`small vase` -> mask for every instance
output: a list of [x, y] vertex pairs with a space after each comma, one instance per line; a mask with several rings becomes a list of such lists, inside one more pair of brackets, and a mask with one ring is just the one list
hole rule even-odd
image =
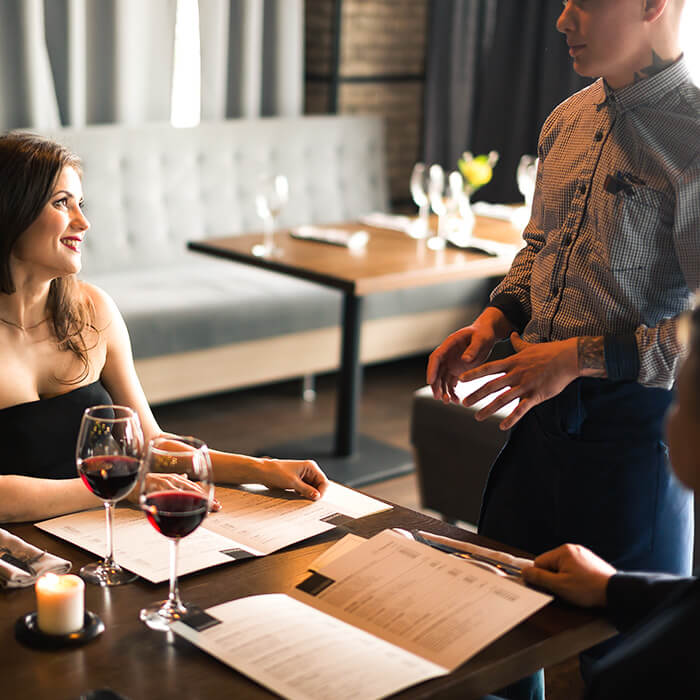
[[460, 199], [458, 207], [459, 215], [455, 220], [455, 225], [449, 237], [451, 242], [460, 247], [465, 247], [469, 245], [471, 241], [475, 224], [475, 216], [471, 206], [470, 195], [465, 191], [463, 195]]

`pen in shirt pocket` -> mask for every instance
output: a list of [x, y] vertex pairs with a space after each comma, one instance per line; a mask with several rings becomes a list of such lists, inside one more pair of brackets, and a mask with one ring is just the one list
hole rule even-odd
[[646, 182], [632, 173], [627, 172], [617, 171], [614, 175], [608, 174], [605, 179], [604, 184], [604, 189], [611, 194], [616, 194], [622, 191], [626, 192], [630, 190], [635, 186], [646, 186]]

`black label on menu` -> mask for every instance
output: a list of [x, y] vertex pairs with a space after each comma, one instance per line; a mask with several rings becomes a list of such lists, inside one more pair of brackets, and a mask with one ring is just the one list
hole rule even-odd
[[235, 560], [241, 560], [255, 557], [255, 555], [243, 549], [239, 548], [230, 548], [232, 549], [220, 550], [220, 553], [224, 554], [230, 557]]
[[338, 527], [342, 527], [354, 521], [354, 518], [340, 513], [336, 513], [327, 516], [321, 519], [321, 521], [334, 525]]
[[334, 580], [313, 571], [310, 576], [296, 586], [296, 588], [313, 596], [320, 594], [324, 590], [335, 582]]
[[193, 607], [182, 617], [179, 619], [184, 623], [196, 631], [200, 632], [222, 623], [221, 621], [206, 612], [200, 608]]

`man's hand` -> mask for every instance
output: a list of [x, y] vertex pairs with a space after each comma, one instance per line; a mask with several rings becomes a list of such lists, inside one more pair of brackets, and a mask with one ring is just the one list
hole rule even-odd
[[511, 401], [518, 399], [518, 405], [500, 424], [501, 430], [508, 430], [534, 406], [560, 393], [568, 384], [579, 376], [579, 369], [577, 349], [577, 338], [543, 343], [530, 343], [523, 341], [517, 333], [512, 333], [510, 338], [515, 354], [503, 359], [487, 363], [463, 373], [458, 377], [463, 382], [494, 374], [501, 374], [463, 399], [464, 406], [471, 406], [495, 392], [508, 388], [475, 414], [476, 420], [484, 420]]
[[271, 488], [292, 489], [301, 495], [311, 500], [317, 500], [322, 497], [328, 486], [328, 479], [314, 460], [283, 460], [267, 458], [263, 458], [259, 466], [260, 472], [259, 479], [260, 483]]
[[472, 324], [449, 335], [430, 356], [427, 371], [427, 383], [431, 385], [434, 397], [445, 402], [460, 402], [454, 390], [461, 374], [482, 364], [489, 356], [497, 340], [506, 337], [513, 327], [503, 313], [495, 307], [487, 307]]
[[589, 550], [579, 545], [566, 544], [542, 554], [534, 560], [534, 567], [523, 568], [522, 575], [526, 582], [548, 590], [572, 603], [586, 607], [605, 606], [607, 602], [607, 587], [609, 579], [616, 573], [615, 568]]

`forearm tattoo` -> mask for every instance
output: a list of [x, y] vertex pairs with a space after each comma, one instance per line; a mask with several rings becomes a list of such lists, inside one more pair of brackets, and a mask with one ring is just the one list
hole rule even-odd
[[635, 72], [634, 81], [636, 83], [657, 74], [674, 63], [674, 59], [662, 59], [656, 52], [652, 50], [652, 63], [646, 67], [642, 68], [639, 72]]
[[604, 342], [604, 336], [593, 337], [591, 336], [583, 336], [578, 338], [577, 343], [578, 365], [581, 376], [602, 377], [606, 377], [607, 373], [605, 365]]

